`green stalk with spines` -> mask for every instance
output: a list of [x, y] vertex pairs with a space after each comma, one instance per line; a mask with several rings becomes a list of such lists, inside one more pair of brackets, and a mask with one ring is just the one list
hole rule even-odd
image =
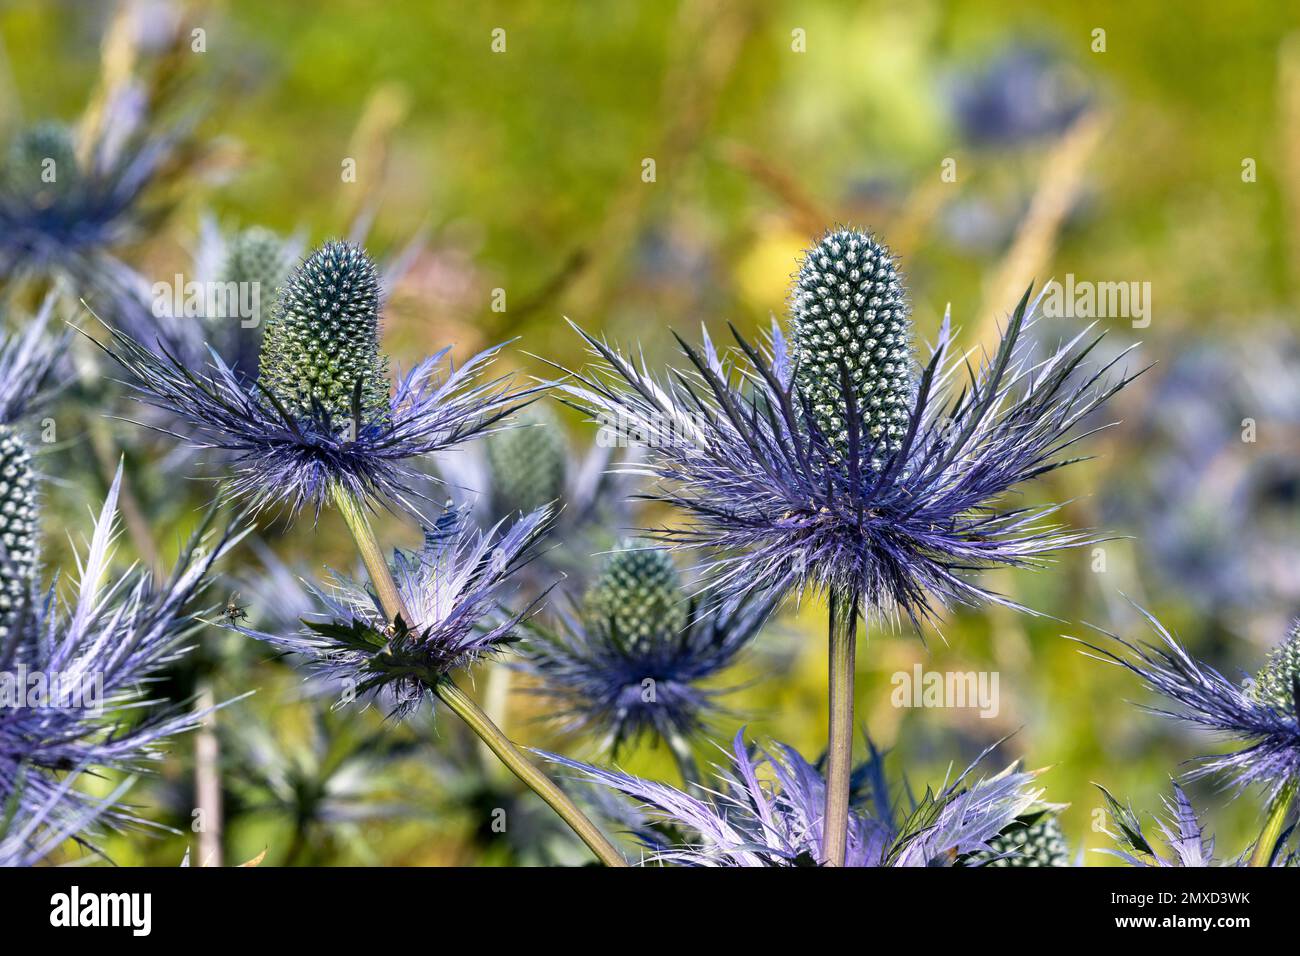
[[[884, 467], [890, 455], [900, 452], [915, 400], [916, 389], [912, 323], [901, 276], [889, 250], [866, 233], [836, 229], [805, 253], [791, 295], [791, 324], [796, 390], [828, 447], [828, 465], [854, 473]], [[831, 590], [828, 638], [828, 683], [829, 713], [824, 863], [843, 866], [846, 851], [852, 757], [855, 650], [861, 582], [847, 582]], [[848, 461], [855, 447], [863, 461]]]

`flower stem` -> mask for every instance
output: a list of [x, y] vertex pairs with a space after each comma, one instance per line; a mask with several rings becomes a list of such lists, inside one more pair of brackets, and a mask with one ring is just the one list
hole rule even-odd
[[1265, 867], [1270, 866], [1277, 844], [1283, 830], [1288, 814], [1300, 788], [1300, 781], [1292, 780], [1285, 785], [1275, 798], [1270, 809], [1268, 818], [1258, 839], [1250, 861], [1251, 867]]
[[502, 762], [549, 805], [563, 819], [606, 866], [627, 866], [626, 862], [616, 848], [603, 836], [599, 830], [571, 801], [490, 719], [467, 695], [448, 678], [440, 681], [433, 688], [439, 699], [465, 721]]
[[[500, 729], [485, 713], [448, 678], [444, 677], [430, 682], [432, 691], [469, 726], [498, 759], [554, 809], [606, 866], [628, 866], [623, 857], [582, 812]], [[399, 617], [410, 626], [416, 625], [404, 603], [368, 520], [359, 503], [341, 487], [335, 485], [333, 498], [353, 536], [372, 583], [387, 616], [394, 621]]]
[[825, 865], [843, 867], [846, 855], [853, 734], [853, 710], [857, 608], [856, 590], [835, 588], [830, 595], [829, 652], [829, 721], [825, 810], [823, 824]]

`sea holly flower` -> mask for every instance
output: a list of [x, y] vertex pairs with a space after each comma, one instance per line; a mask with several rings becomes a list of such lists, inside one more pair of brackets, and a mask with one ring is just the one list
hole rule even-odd
[[1016, 820], [988, 843], [990, 850], [973, 855], [972, 864], [996, 867], [1071, 867], [1072, 863], [1069, 845], [1062, 831], [1057, 814], [1052, 809], [1036, 811]]
[[1191, 778], [1214, 774], [1224, 777], [1240, 791], [1257, 783], [1270, 806], [1268, 818], [1251, 861], [1256, 865], [1266, 865], [1283, 832], [1300, 783], [1300, 622], [1271, 654], [1259, 674], [1239, 686], [1212, 667], [1194, 658], [1151, 614], [1141, 612], [1159, 641], [1132, 643], [1106, 631], [1098, 631], [1119, 646], [1118, 651], [1081, 641], [1102, 660], [1120, 665], [1138, 676], [1147, 687], [1172, 702], [1170, 708], [1145, 706], [1147, 711], [1214, 731], [1240, 745], [1240, 750], [1197, 758]]
[[[65, 604], [54, 583], [42, 594], [36, 582], [36, 480], [30, 458], [11, 429], [0, 427], [0, 514], [4, 515], [0, 569], [4, 635], [0, 642], [0, 692], [20, 705], [0, 707], [0, 806], [13, 799], [28, 824], [18, 827], [28, 848], [43, 843], [43, 836], [84, 815], [95, 802], [69, 785], [65, 775], [102, 770], [136, 771], [159, 760], [164, 739], [197, 726], [199, 713], [163, 706], [148, 690], [150, 683], [189, 650], [187, 642], [196, 625], [188, 607], [204, 588], [213, 564], [243, 535], [227, 533], [209, 541], [206, 520], [186, 544], [169, 579], [157, 584], [146, 571], [109, 578], [120, 468], [96, 523], [87, 552], [79, 558], [74, 595]], [[141, 824], [131, 811], [114, 803], [90, 814], [114, 825]]]
[[197, 447], [229, 453], [233, 475], [227, 494], [250, 499], [258, 508], [279, 503], [295, 512], [343, 495], [361, 505], [394, 501], [415, 512], [409, 493], [415, 475], [411, 461], [488, 431], [518, 407], [531, 390], [514, 391], [507, 376], [484, 381], [479, 376], [497, 355], [499, 347], [488, 349], [456, 368], [445, 348], [400, 377], [390, 397], [385, 358], [378, 347], [380, 288], [375, 266], [359, 246], [337, 241], [324, 244], [294, 269], [284, 283], [263, 334], [258, 380], [250, 384], [213, 352], [208, 370], [194, 370], [164, 347], [158, 354], [116, 329], [104, 349], [129, 372], [142, 401], [167, 411], [186, 425], [187, 435], [154, 425]]
[[334, 575], [325, 586], [311, 586], [319, 605], [296, 632], [281, 636], [232, 624], [235, 629], [303, 659], [309, 671], [349, 692], [349, 697], [384, 696], [396, 717], [407, 717], [455, 673], [500, 652], [514, 640], [514, 632], [531, 607], [515, 612], [501, 612], [517, 585], [515, 573], [529, 561], [546, 526], [548, 511], [541, 508], [507, 527], [502, 523], [483, 533], [472, 524], [462, 510], [452, 508], [442, 514], [433, 526], [424, 530], [424, 544], [417, 552], [395, 550], [390, 569], [409, 618], [394, 623], [373, 591], [343, 575]]
[[[1070, 462], [1063, 454], [1080, 438], [1074, 428], [1130, 379], [1105, 380], [1114, 362], [1094, 371], [1083, 364], [1099, 339], [1086, 330], [1044, 359], [1030, 359], [1032, 344], [1024, 334], [1034, 310], [1028, 290], [1017, 306], [994, 355], [967, 371], [964, 389], [953, 388], [964, 358], [953, 355], [947, 318], [927, 362], [916, 368], [911, 321], [896, 263], [885, 247], [867, 234], [837, 229], [806, 253], [792, 294], [792, 344], [774, 324], [767, 347], [758, 349], [737, 334], [739, 353], [720, 356], [707, 336], [700, 348], [681, 342], [690, 367], [659, 378], [603, 341], [582, 333], [601, 365], [564, 386], [571, 400], [605, 424], [642, 437], [648, 447], [641, 471], [659, 483], [647, 495], [682, 509], [689, 521], [659, 533], [670, 544], [703, 552], [715, 587], [732, 594], [760, 580], [781, 589], [823, 591], [829, 596], [831, 661], [830, 830], [844, 833], [852, 731], [852, 673], [857, 615], [904, 616], [918, 626], [945, 605], [990, 602], [1019, 606], [982, 586], [971, 572], [991, 566], [1035, 566], [1049, 553], [1099, 540], [1094, 534], [1060, 528], [1047, 521], [1056, 508], [1012, 504], [1008, 495], [1016, 486]], [[842, 856], [842, 837], [831, 841], [831, 862]]]
[[[579, 772], [586, 779], [632, 798], [642, 805], [647, 823], [637, 830], [648, 851], [644, 862], [702, 866], [812, 866], [827, 862], [823, 812], [826, 783], [823, 773], [790, 747], [775, 743], [770, 750], [750, 748], [740, 731], [733, 740], [729, 769], [720, 769], [712, 795], [695, 796], [664, 784], [548, 754], [547, 759]], [[855, 770], [845, 866], [873, 867], [980, 865], [975, 854], [987, 853], [993, 840], [1040, 799], [1042, 790], [1031, 786], [1034, 776], [1013, 766], [992, 777], [973, 778], [976, 762], [938, 790], [927, 789], [922, 799], [900, 809], [890, 798], [880, 755], [873, 747], [870, 761]]]
[[672, 751], [686, 782], [695, 783], [699, 777], [688, 739], [703, 729], [726, 689], [704, 684], [734, 663], [768, 619], [776, 602], [771, 595], [758, 591], [725, 600], [717, 608], [706, 608], [698, 596], [690, 596], [668, 553], [626, 542], [610, 556], [579, 607], [558, 608], [554, 627], [543, 626], [536, 617], [524, 623], [523, 669], [539, 681], [526, 690], [545, 699], [566, 732], [597, 734], [601, 749], [616, 758], [624, 746], [646, 736], [665, 742]]

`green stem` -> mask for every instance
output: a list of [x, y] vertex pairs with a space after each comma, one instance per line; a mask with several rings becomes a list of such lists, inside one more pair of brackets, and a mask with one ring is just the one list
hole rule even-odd
[[1293, 780], [1285, 784], [1272, 803], [1267, 821], [1259, 837], [1250, 861], [1251, 867], [1266, 867], [1270, 864], [1290, 810], [1295, 800], [1300, 785], [1300, 781]]
[[[582, 812], [497, 726], [485, 713], [446, 676], [428, 682], [434, 693], [469, 726], [498, 759], [554, 809], [606, 866], [628, 866], [621, 854]], [[342, 487], [334, 486], [333, 498], [352, 533], [377, 595], [388, 617], [394, 621], [399, 617], [410, 626], [416, 625], [403, 601], [368, 520], [359, 504]]]
[[487, 716], [467, 695], [447, 677], [434, 685], [433, 690], [444, 703], [466, 722], [501, 761], [522, 781], [536, 793], [563, 819], [606, 866], [627, 866], [626, 862], [618, 851], [545, 773], [538, 768]]
[[823, 825], [824, 839], [824, 863], [829, 866], [843, 866], [846, 854], [853, 736], [853, 710], [857, 609], [857, 594], [851, 589], [832, 589], [830, 597], [829, 649], [829, 720], [825, 809]]

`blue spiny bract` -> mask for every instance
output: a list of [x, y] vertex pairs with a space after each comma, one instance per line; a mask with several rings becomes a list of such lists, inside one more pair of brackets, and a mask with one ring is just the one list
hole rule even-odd
[[1266, 664], [1255, 677], [1250, 694], [1256, 701], [1269, 705], [1281, 713], [1296, 716], [1300, 684], [1300, 622], [1297, 622], [1282, 643], [1269, 654]]
[[[797, 364], [796, 385], [821, 431], [839, 457], [848, 453], [850, 442], [850, 401], [860, 422], [857, 448], [871, 452], [871, 465], [878, 470], [889, 455], [899, 451], [906, 432], [914, 396], [911, 323], [900, 276], [888, 250], [866, 233], [838, 230], [827, 234], [816, 246], [806, 252], [793, 289], [791, 305], [793, 342]], [[846, 381], [852, 394], [844, 394]]]
[[498, 514], [528, 513], [563, 497], [567, 475], [568, 449], [562, 426], [546, 408], [533, 405], [518, 416], [519, 427], [489, 434], [485, 442], [487, 459], [490, 467], [493, 504]]
[[586, 596], [586, 609], [592, 617], [610, 626], [615, 634], [627, 641], [647, 640], [659, 635], [675, 635], [685, 626], [686, 604], [680, 578], [670, 555], [662, 550], [639, 547], [633, 542], [624, 541], [610, 559]]
[[380, 285], [375, 265], [360, 247], [344, 242], [327, 242], [290, 273], [267, 323], [261, 350], [260, 384], [292, 412], [308, 419], [326, 415], [336, 433], [345, 433], [356, 416], [361, 426], [387, 417], [389, 406], [387, 363], [379, 348]]
[[36, 575], [39, 535], [36, 485], [30, 455], [21, 439], [7, 426], [0, 425], [0, 648], [4, 647], [19, 614], [30, 599]]

